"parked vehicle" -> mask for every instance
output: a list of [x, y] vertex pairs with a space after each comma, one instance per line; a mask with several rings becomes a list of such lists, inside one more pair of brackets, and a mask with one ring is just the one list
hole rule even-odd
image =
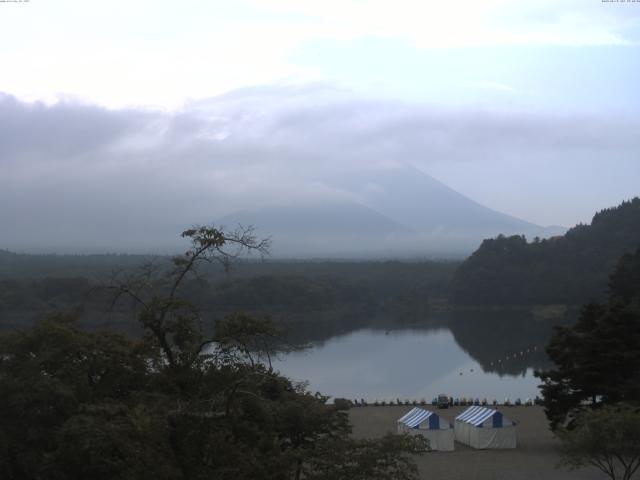
[[443, 394], [439, 394], [437, 398], [437, 404], [438, 408], [448, 408], [449, 406], [449, 398], [447, 395]]

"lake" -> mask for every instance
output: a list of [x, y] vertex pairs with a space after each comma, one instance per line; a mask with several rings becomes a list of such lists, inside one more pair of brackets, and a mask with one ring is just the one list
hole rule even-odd
[[370, 403], [376, 400], [430, 400], [442, 392], [453, 397], [469, 397], [503, 401], [507, 396], [510, 400], [532, 398], [539, 394], [538, 386], [540, 382], [533, 374], [534, 370], [551, 366], [543, 350], [552, 330], [548, 323], [542, 324], [531, 321], [524, 323], [493, 318], [484, 322], [454, 321], [446, 328], [361, 329], [320, 341], [311, 342], [311, 348], [304, 351], [291, 353], [274, 362], [274, 368], [295, 381], [308, 380], [310, 391], [318, 391], [326, 395], [355, 399], [363, 398]]

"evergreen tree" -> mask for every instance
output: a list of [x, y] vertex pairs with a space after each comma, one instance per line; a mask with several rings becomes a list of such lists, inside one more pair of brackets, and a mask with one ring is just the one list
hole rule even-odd
[[586, 406], [596, 407], [602, 404], [613, 404], [619, 402], [636, 403], [640, 401], [640, 249], [633, 255], [626, 255], [622, 257], [617, 268], [610, 281], [610, 296], [607, 304], [592, 304], [585, 306], [578, 321], [574, 326], [558, 328], [547, 348], [547, 352], [556, 365], [557, 369], [536, 373], [543, 381], [542, 389], [547, 415], [554, 429], [575, 418]]

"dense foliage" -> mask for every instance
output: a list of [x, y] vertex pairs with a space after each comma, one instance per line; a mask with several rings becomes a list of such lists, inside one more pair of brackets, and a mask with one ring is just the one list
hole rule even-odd
[[640, 466], [640, 408], [622, 404], [583, 412], [577, 420], [575, 428], [570, 430], [564, 429], [558, 433], [563, 445], [564, 463], [573, 468], [578, 468], [588, 465], [594, 466], [604, 473], [612, 480], [630, 480]]
[[[415, 467], [406, 453], [426, 448], [425, 444], [396, 437], [366, 442], [350, 440], [346, 413], [326, 403], [324, 397], [312, 394], [259, 364], [249, 361], [241, 344], [231, 340], [230, 331], [239, 339], [257, 338], [258, 330], [231, 318], [215, 350], [193, 362], [188, 355], [172, 367], [166, 363], [160, 347], [153, 340], [133, 341], [111, 332], [89, 333], [79, 329], [72, 317], [59, 316], [39, 322], [31, 329], [0, 336], [0, 477], [6, 479], [189, 479], [208, 478], [259, 479], [263, 478], [288, 479], [308, 471], [307, 478], [414, 478]], [[358, 470], [360, 476], [351, 477], [345, 473]]]
[[541, 388], [544, 398], [545, 410], [553, 428], [558, 428], [569, 420], [569, 425], [583, 409], [621, 402], [640, 404], [640, 248], [633, 254], [624, 255], [610, 281], [610, 295], [607, 304], [593, 303], [585, 306], [577, 323], [570, 327], [559, 327], [547, 347], [547, 352], [557, 368], [537, 374], [544, 382]]
[[522, 236], [500, 237], [486, 240], [457, 270], [452, 282], [452, 295], [456, 304], [477, 305], [506, 304], [516, 305], [537, 304], [570, 304], [577, 305], [601, 298], [606, 294], [607, 277], [614, 270], [617, 260], [624, 254], [634, 251], [640, 244], [640, 198], [635, 198], [614, 208], [606, 209], [596, 214], [590, 225], [579, 225], [571, 229], [563, 236], [529, 242]]
[[268, 321], [241, 314], [232, 315], [217, 323], [214, 336], [207, 336], [199, 310], [181, 296], [181, 288], [189, 275], [197, 274], [198, 266], [205, 261], [228, 261], [231, 255], [224, 247], [260, 249], [264, 246], [248, 233], [228, 234], [210, 227], [188, 230], [184, 234], [192, 243], [184, 256], [175, 257], [170, 267], [149, 265], [136, 272], [118, 275], [106, 288], [115, 302], [132, 302], [143, 336], [135, 340], [109, 331], [91, 332], [80, 329], [74, 316], [60, 315], [38, 322], [34, 327], [0, 335], [0, 477], [10, 479], [234, 479], [275, 479], [325, 478], [414, 479], [417, 471], [410, 455], [427, 449], [426, 441], [413, 437], [388, 436], [380, 440], [358, 441], [350, 439], [346, 413], [337, 406], [327, 404], [324, 396], [308, 392], [304, 385], [296, 385], [271, 370], [268, 359], [279, 340], [278, 330]]

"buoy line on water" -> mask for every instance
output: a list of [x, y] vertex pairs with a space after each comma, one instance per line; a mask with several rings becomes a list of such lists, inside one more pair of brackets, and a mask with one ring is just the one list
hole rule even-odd
[[[535, 345], [523, 350], [507, 355], [503, 358], [498, 359], [495, 361], [491, 361], [489, 364], [490, 367], [497, 366], [501, 366], [508, 361], [519, 358], [526, 356], [524, 355], [535, 353], [539, 351], [539, 345]], [[541, 351], [541, 346], [540, 349]]]

